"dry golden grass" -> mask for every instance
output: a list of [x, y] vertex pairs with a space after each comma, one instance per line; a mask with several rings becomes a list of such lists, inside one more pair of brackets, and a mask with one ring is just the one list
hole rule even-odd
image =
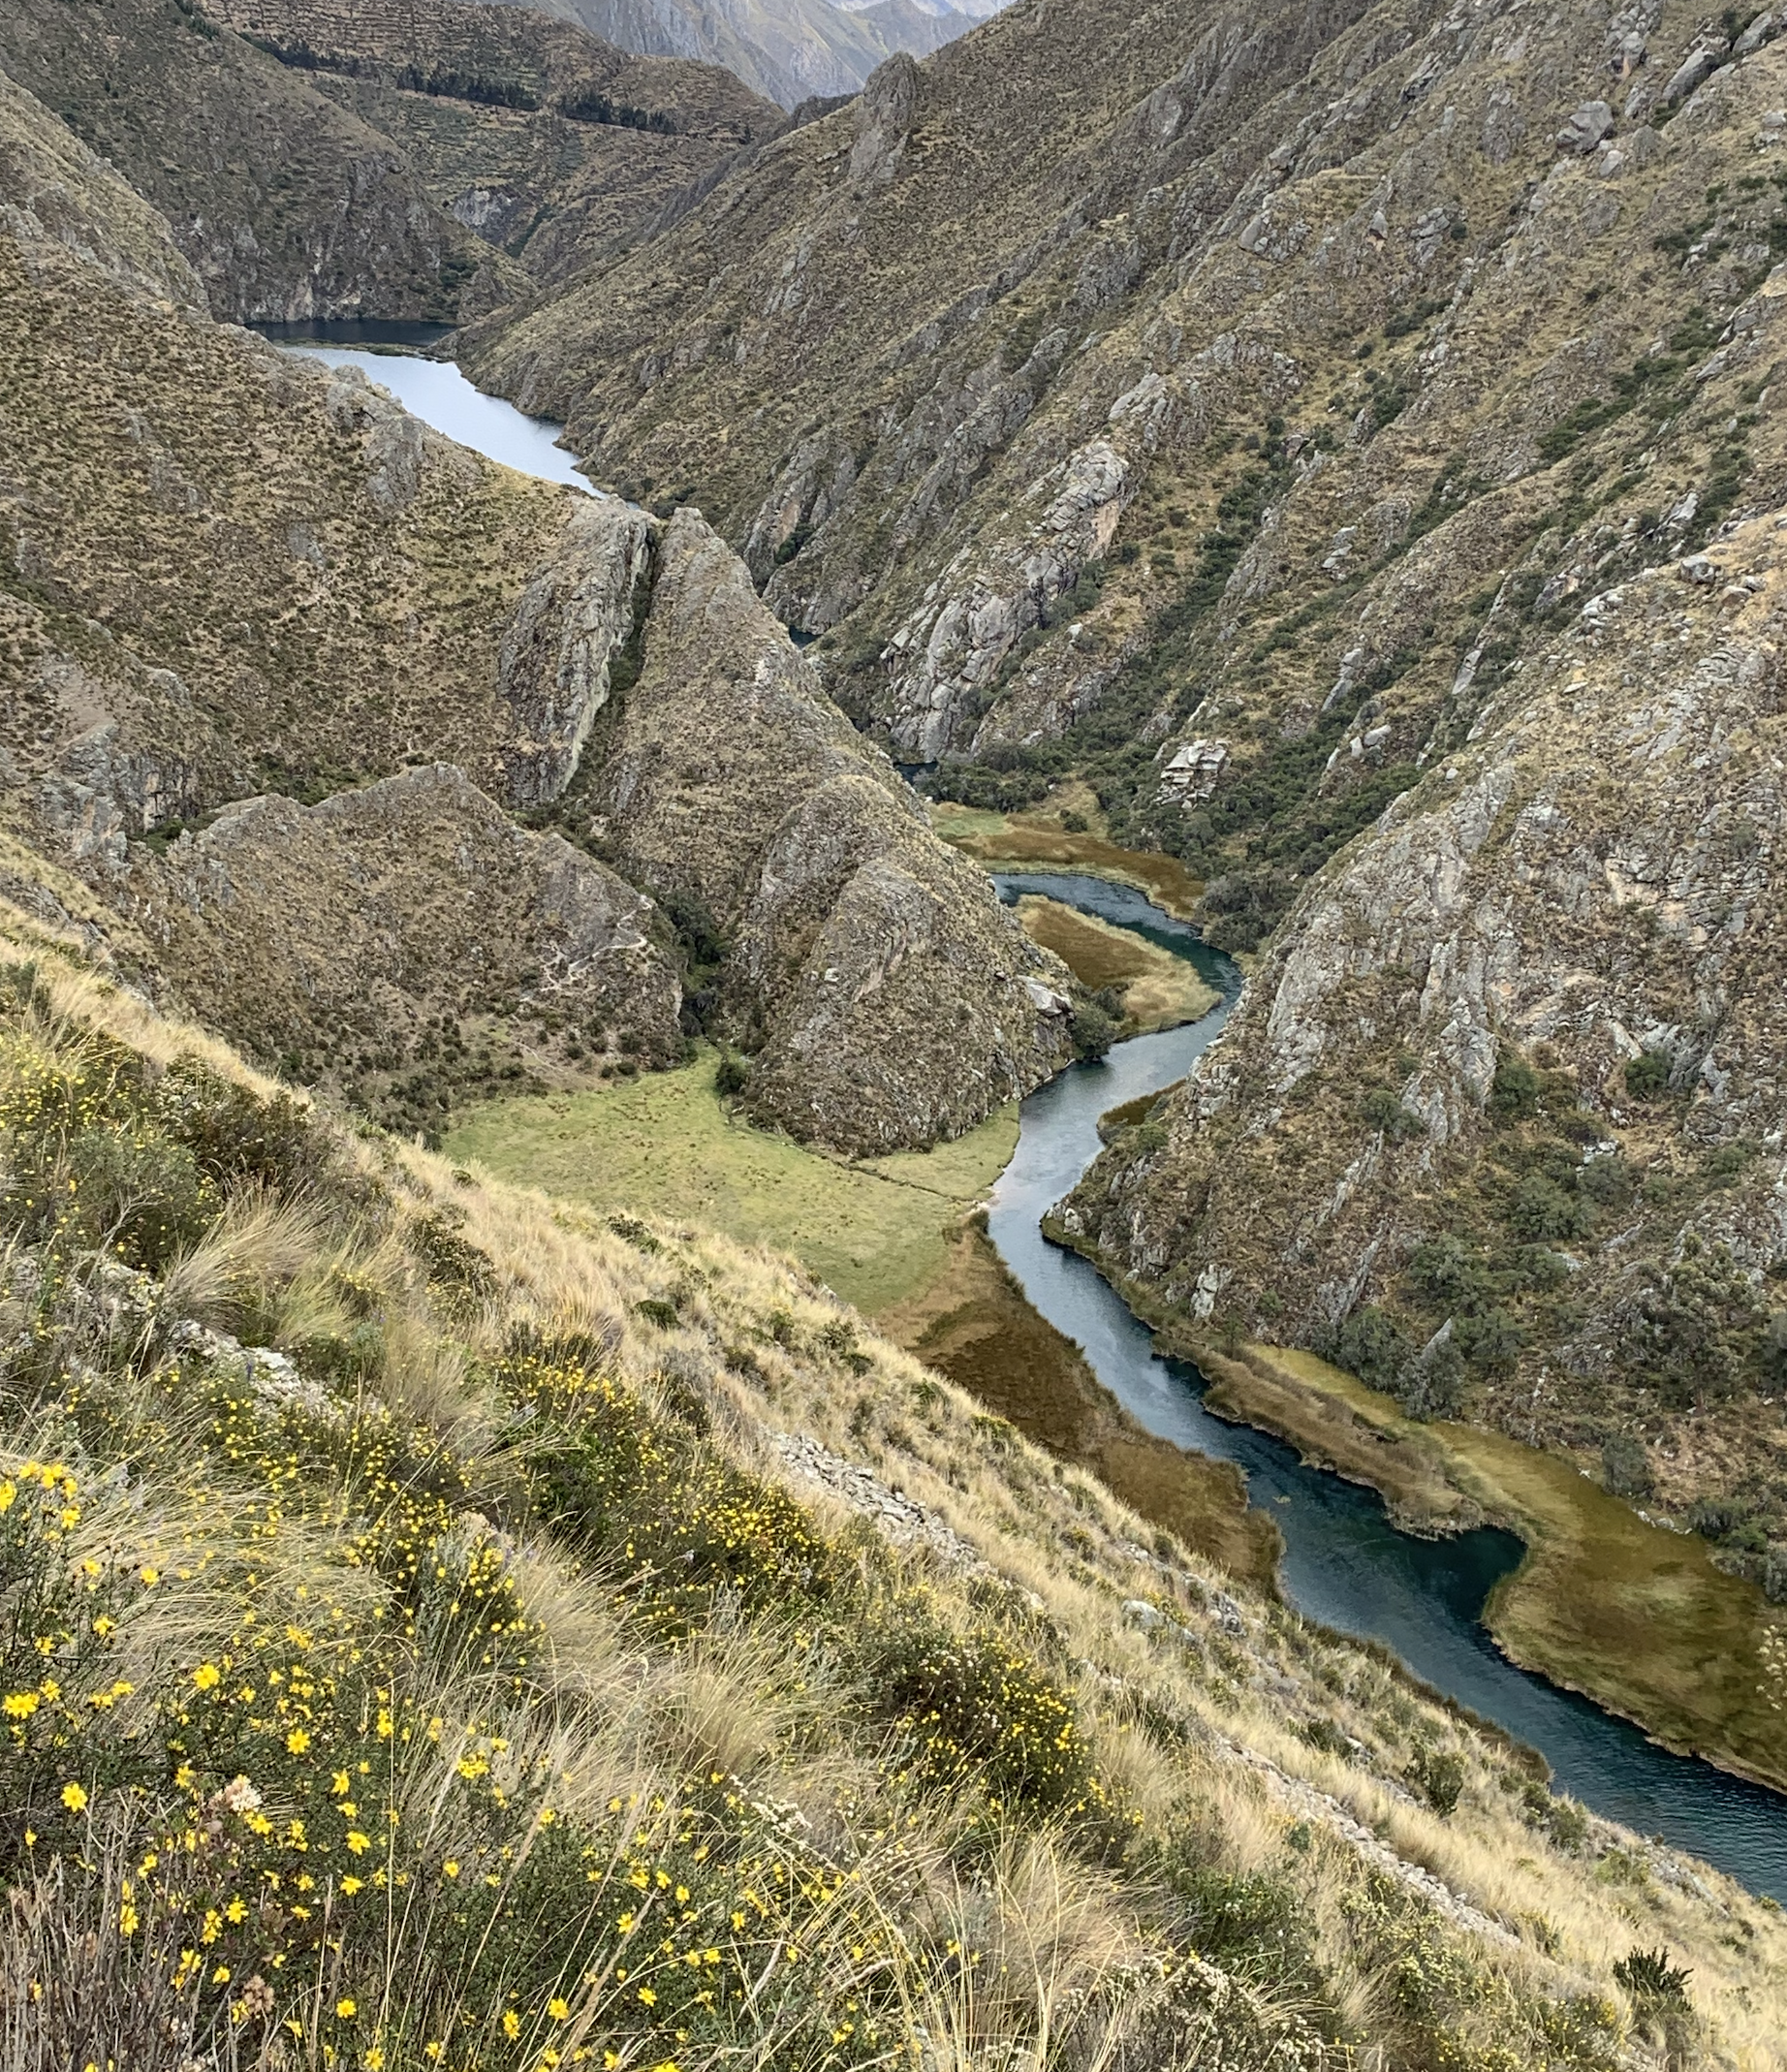
[[[1375, 1835], [1395, 1864], [1427, 1867], [1459, 1899], [1511, 1931], [1507, 1943], [1439, 1920], [1426, 1930], [1480, 1981], [1481, 2007], [1461, 2020], [1460, 2048], [1486, 2053], [1544, 1999], [1616, 1994], [1609, 1968], [1636, 1945], [1663, 1945], [1694, 1973], [1692, 1996], [1728, 2065], [1768, 2072], [1786, 2064], [1787, 1934], [1779, 1915], [1702, 1865], [1683, 1877], [1675, 1857], [1594, 1822], [1579, 1853], [1521, 1819], [1507, 1750], [1428, 1704], [1389, 1669], [1239, 1587], [1248, 1638], [1233, 1642], [1211, 1617], [1207, 1593], [1227, 1584], [1082, 1472], [1065, 1468], [862, 1323], [789, 1261], [685, 1225], [656, 1220], [629, 1237], [548, 1196], [476, 1177], [413, 1146], [343, 1137], [340, 1153], [385, 1188], [394, 1213], [381, 1230], [328, 1230], [249, 1200], [175, 1268], [193, 1298], [227, 1305], [243, 1284], [288, 1290], [351, 1275], [377, 1283], [388, 1355], [369, 1382], [443, 1436], [476, 1433], [484, 1405], [466, 1376], [526, 1325], [580, 1335], [649, 1400], [696, 1394], [729, 1458], [781, 1475], [768, 1433], [804, 1431], [924, 1505], [973, 1546], [987, 1573], [958, 1572], [920, 1548], [889, 1554], [894, 1571], [962, 1633], [994, 1619], [1033, 1620], [1073, 1674], [1112, 1793], [1154, 1836], [1191, 1825], [1217, 1871], [1293, 1880], [1336, 2006], [1364, 2040], [1400, 2022], [1383, 1952], [1358, 1926], [1364, 1867], [1310, 1789]], [[855, 1898], [817, 1937], [815, 1962], [848, 1977], [852, 1930], [876, 1909], [907, 1933], [952, 1924], [998, 1961], [977, 1972], [903, 1979], [910, 2022], [935, 2038], [937, 2064], [1054, 2066], [1103, 2064], [1146, 2009], [1147, 1878], [1092, 1869], [1046, 1828], [1013, 1829], [974, 1875], [914, 1836], [894, 1851], [873, 1836], [889, 1813], [872, 1750], [840, 1740], [829, 1660], [777, 1622], [717, 1619], [695, 1644], [664, 1651], [631, 1638], [552, 1544], [525, 1542], [516, 1551], [516, 1584], [544, 1639], [543, 1677], [555, 1698], [504, 1718], [505, 1765], [549, 1764], [568, 1811], [651, 1792], [686, 1757], [712, 1761], [827, 1842], [857, 1849]], [[224, 1507], [150, 1510], [135, 1486], [92, 1513], [92, 1531], [145, 1546], [217, 1539], [213, 1583], [160, 1601], [135, 1648], [203, 1651], [234, 1617]], [[402, 1226], [443, 1220], [489, 1261], [490, 1285], [443, 1323], [404, 1252]], [[451, 1739], [416, 1751], [400, 1781], [404, 1816], [456, 1848], [444, 1776]], [[1465, 1776], [1458, 1811], [1441, 1819], [1401, 1781], [1410, 1745], [1425, 1740], [1460, 1750]], [[145, 1011], [67, 970], [50, 977], [56, 1001], [120, 1032]], [[462, 1664], [418, 1661], [416, 1694], [451, 1721], [463, 1711]], [[296, 1532], [274, 1544], [292, 1590], [333, 1563], [329, 1546]], [[390, 1991], [426, 1969], [419, 1921], [395, 1920]], [[1319, 1718], [1357, 1740], [1365, 1754], [1346, 1762], [1308, 1742], [1298, 1726]], [[783, 2017], [768, 2009], [737, 2063], [772, 2062]], [[1268, 2035], [1290, 2016], [1269, 1994], [1246, 2000], [1249, 2034]], [[1159, 1605], [1179, 1631], [1143, 1632], [1121, 1609], [1138, 1596]], [[168, 1059], [190, 1050], [177, 1024], [157, 1026], [154, 1054]], [[1651, 1864], [1650, 1875], [1616, 1883], [1605, 1865]], [[1134, 1995], [1119, 2006], [1099, 1994], [1134, 1971]], [[643, 1302], [674, 1303], [674, 1326], [640, 1311]], [[860, 1372], [827, 1349], [848, 1342]], [[1232, 1742], [1270, 1768], [1233, 1759]]]

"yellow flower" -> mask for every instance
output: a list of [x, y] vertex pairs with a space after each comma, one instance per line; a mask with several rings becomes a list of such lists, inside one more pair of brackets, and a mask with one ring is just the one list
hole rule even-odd
[[344, 2020], [353, 2018], [357, 2012], [357, 2003], [352, 1997], [344, 1996], [337, 2001], [335, 2010], [336, 2016]]
[[363, 1888], [364, 1882], [361, 1878], [349, 1875], [342, 1879], [342, 1890], [349, 1898], [356, 1895]]
[[511, 2009], [505, 2012], [501, 2022], [505, 2036], [512, 2040], [518, 2036], [520, 2025], [519, 2019], [515, 2010]]
[[568, 2002], [562, 1996], [555, 1996], [548, 2001], [548, 2014], [555, 2021], [563, 2021], [569, 2018], [570, 2010]]
[[289, 1752], [298, 1755], [305, 1753], [309, 1749], [311, 1737], [303, 1727], [295, 1727], [286, 1736], [286, 1746]]
[[33, 1714], [41, 1703], [40, 1695], [34, 1691], [7, 1695], [4, 1701], [4, 1711], [7, 1716], [16, 1719], [25, 1719]]
[[363, 2054], [362, 2064], [366, 2072], [382, 2072], [385, 2064], [385, 2056], [381, 2048], [373, 2046]]
[[351, 1853], [359, 1854], [366, 1851], [370, 1846], [370, 1840], [367, 1835], [358, 1830], [351, 1830], [346, 1837], [346, 1844]]
[[86, 1792], [78, 1782], [68, 1782], [62, 1789], [60, 1796], [62, 1805], [70, 1810], [78, 1813], [86, 1807], [88, 1801]]
[[642, 2003], [648, 2008], [655, 2005], [657, 1997], [654, 1991], [648, 1987], [641, 1987], [638, 1992], [638, 1996]]
[[450, 1879], [457, 1878], [461, 1867], [457, 1861], [450, 1859], [443, 1863], [443, 1874]]
[[215, 1665], [207, 1662], [202, 1664], [194, 1671], [192, 1680], [196, 1687], [202, 1691], [207, 1691], [216, 1687], [221, 1680], [221, 1673]]

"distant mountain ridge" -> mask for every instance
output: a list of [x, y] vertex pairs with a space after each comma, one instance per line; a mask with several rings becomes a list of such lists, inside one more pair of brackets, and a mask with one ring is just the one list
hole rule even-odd
[[1002, 0], [975, 0], [960, 8], [930, 0], [870, 0], [851, 7], [834, 0], [520, 0], [581, 25], [624, 50], [698, 59], [725, 66], [753, 89], [791, 110], [806, 100], [853, 94], [881, 63], [897, 51], [924, 57], [955, 40], [997, 9]]

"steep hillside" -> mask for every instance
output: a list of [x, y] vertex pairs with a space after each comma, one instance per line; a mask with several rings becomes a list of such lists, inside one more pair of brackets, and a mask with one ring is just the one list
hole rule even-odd
[[[665, 1061], [704, 1020], [763, 1055], [748, 1098], [763, 1116], [847, 1149], [884, 1149], [958, 1133], [1072, 1054], [1071, 982], [929, 832], [911, 793], [835, 710], [728, 552], [691, 511], [664, 529], [636, 508], [524, 479], [436, 437], [360, 375], [303, 365], [204, 317], [164, 225], [20, 90], [0, 79], [0, 271], [16, 346], [0, 374], [0, 586], [7, 823], [24, 842], [3, 863], [16, 897], [90, 926], [139, 983], [160, 984], [265, 1059], [342, 1087], [394, 1123], [431, 1130], [466, 1092]], [[691, 714], [651, 784], [605, 766], [682, 701], [715, 730], [695, 769]], [[677, 815], [677, 870], [654, 863]]]
[[345, 0], [225, 0], [223, 20], [377, 132], [395, 140], [439, 206], [547, 283], [625, 248], [679, 193], [710, 173], [740, 146], [782, 126], [781, 111], [715, 65], [630, 55], [573, 25], [521, 8], [490, 9], [463, 0], [416, 0], [371, 8]]
[[964, 33], [978, 16], [995, 10], [984, 0], [963, 10], [924, 0], [872, 0], [870, 5], [845, 8], [831, 0], [544, 0], [544, 11], [577, 22], [624, 50], [703, 60], [725, 67], [757, 92], [792, 110], [809, 99], [853, 94], [881, 63], [897, 51], [925, 55]]
[[1315, 1345], [1426, 1415], [1447, 1408], [1563, 1451], [1614, 1489], [1714, 1538], [1722, 1560], [1787, 1593], [1781, 1102], [1774, 594], [1787, 465], [1775, 398], [1787, 62], [1772, 14], [1708, 20], [1682, 6], [1123, 10], [1082, 1], [1013, 10], [923, 66], [890, 66], [855, 104], [772, 143], [652, 245], [517, 325], [476, 334], [476, 363], [524, 397], [566, 411], [599, 473], [701, 496], [790, 622], [814, 630], [833, 694], [948, 795], [1009, 806], [1073, 771], [1096, 788], [1104, 837], [1172, 852], [1200, 880], [1210, 939], [1263, 957], [1231, 1029], [1185, 1089], [1114, 1147], [1076, 1202], [1077, 1235], [1182, 1329]]
[[0, 2033], [16, 2067], [356, 2064], [382, 2072], [513, 2072], [603, 2059], [680, 2067], [1005, 2063], [1060, 2069], [1582, 2072], [1778, 2066], [1787, 1949], [1779, 1915], [1716, 1874], [1552, 1794], [1530, 1757], [1434, 1704], [1385, 1664], [1223, 1578], [893, 1348], [785, 1263], [685, 1228], [589, 1219], [299, 1107], [217, 1044], [90, 975], [71, 944], [0, 907], [0, 1209], [5, 1240], [0, 1582], [6, 1592]]
[[183, 0], [10, 0], [0, 12], [0, 68], [44, 103], [169, 218], [180, 249], [203, 278], [215, 315], [237, 321], [361, 315], [450, 321], [507, 299], [520, 282], [472, 232], [438, 208], [398, 146]]

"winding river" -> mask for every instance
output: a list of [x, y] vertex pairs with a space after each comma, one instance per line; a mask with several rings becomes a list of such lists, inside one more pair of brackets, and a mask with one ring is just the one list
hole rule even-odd
[[1069, 1191], [1101, 1148], [1096, 1122], [1104, 1112], [1179, 1080], [1220, 1032], [1240, 981], [1235, 965], [1132, 888], [1078, 875], [997, 873], [1002, 897], [1037, 893], [1130, 928], [1190, 959], [1224, 997], [1200, 1022], [1117, 1044], [1103, 1064], [1072, 1066], [1022, 1103], [1019, 1146], [993, 1193], [989, 1234], [1035, 1307], [1082, 1348], [1099, 1378], [1147, 1430], [1184, 1447], [1236, 1462], [1247, 1473], [1250, 1502], [1270, 1512], [1284, 1536], [1283, 1588], [1297, 1609], [1327, 1625], [1386, 1643], [1424, 1680], [1545, 1753], [1558, 1785], [1602, 1814], [1701, 1856], [1758, 1892], [1787, 1901], [1787, 1799], [1653, 1744], [1634, 1726], [1512, 1664], [1497, 1650], [1480, 1616], [1489, 1589], [1522, 1555], [1517, 1537], [1489, 1527], [1433, 1541], [1398, 1531], [1375, 1493], [1302, 1462], [1276, 1437], [1219, 1419], [1202, 1407], [1203, 1378], [1193, 1366], [1154, 1352], [1151, 1334], [1086, 1260], [1045, 1240], [1039, 1219]]
[[[1787, 1902], [1787, 1799], [1650, 1744], [1636, 1728], [1510, 1664], [1496, 1649], [1480, 1618], [1489, 1589], [1521, 1559], [1519, 1540], [1493, 1528], [1429, 1541], [1395, 1530], [1376, 1494], [1300, 1462], [1292, 1447], [1206, 1412], [1197, 1369], [1154, 1353], [1150, 1334], [1086, 1261], [1045, 1240], [1039, 1220], [1075, 1183], [1101, 1147], [1096, 1119], [1109, 1109], [1178, 1081], [1221, 1030], [1239, 982], [1235, 966], [1136, 890], [1086, 876], [1036, 873], [997, 875], [1003, 897], [1037, 892], [1139, 932], [1194, 962], [1224, 997], [1200, 1022], [1120, 1043], [1101, 1064], [1073, 1066], [1022, 1103], [1019, 1146], [994, 1191], [990, 1235], [1037, 1310], [1082, 1346], [1100, 1379], [1146, 1428], [1182, 1446], [1236, 1462], [1246, 1472], [1251, 1502], [1270, 1511], [1284, 1536], [1284, 1591], [1301, 1612], [1331, 1626], [1386, 1643], [1425, 1680], [1544, 1752], [1559, 1785], [1604, 1814], [1706, 1858], [1758, 1892]], [[518, 470], [590, 489], [549, 425], [479, 392], [452, 364], [392, 354], [390, 347], [432, 344], [434, 328], [318, 326], [267, 331], [284, 348], [360, 366], [435, 428]]]

